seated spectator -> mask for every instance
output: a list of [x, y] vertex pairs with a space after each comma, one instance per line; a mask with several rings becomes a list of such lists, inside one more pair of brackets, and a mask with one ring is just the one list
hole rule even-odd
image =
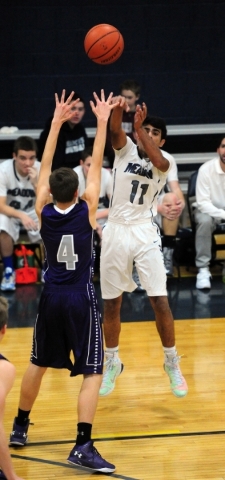
[[197, 289], [204, 289], [211, 288], [211, 274], [209, 268], [212, 253], [212, 234], [218, 224], [225, 221], [225, 135], [220, 140], [217, 150], [218, 156], [206, 162], [199, 168], [196, 186], [196, 206], [194, 210], [194, 215], [196, 226], [195, 244], [196, 254], [195, 264], [199, 271], [197, 275], [196, 286]]
[[[129, 110], [127, 111], [123, 111], [122, 127], [126, 134], [136, 143], [136, 140], [134, 134], [134, 117], [137, 103], [140, 97], [140, 93], [141, 89], [139, 83], [134, 80], [126, 80], [121, 83], [119, 90], [120, 90], [120, 95], [125, 96], [126, 100]], [[111, 144], [111, 140], [109, 128], [109, 123], [108, 121], [107, 137], [106, 141], [105, 154], [109, 161], [109, 165], [112, 169], [114, 158], [114, 151]]]
[[41, 240], [39, 232], [38, 221], [34, 208], [36, 197], [36, 188], [38, 176], [40, 168], [40, 163], [36, 160], [37, 152], [37, 144], [33, 138], [25, 136], [21, 136], [15, 141], [13, 151], [13, 159], [5, 160], [0, 166], [0, 251], [4, 268], [2, 281], [0, 288], [4, 291], [11, 291], [15, 290], [15, 276], [13, 264], [13, 253], [14, 243], [19, 239], [20, 230], [22, 226], [27, 231], [31, 244]]
[[[108, 217], [108, 213], [109, 209], [108, 206], [112, 188], [112, 176], [110, 171], [106, 168], [102, 168], [101, 173], [101, 184], [99, 202], [98, 208], [96, 213], [96, 217], [98, 225], [97, 227], [97, 231], [101, 239], [101, 232], [102, 228], [106, 221]], [[73, 170], [77, 173], [79, 179], [78, 196], [82, 196], [84, 191], [85, 191], [88, 172], [92, 161], [92, 154], [93, 148], [89, 147], [81, 153], [80, 165]]]
[[[15, 368], [4, 356], [0, 354], [0, 479], [3, 480], [11, 479], [12, 480], [22, 480], [15, 472], [13, 466], [8, 446], [8, 440], [5, 433], [3, 422], [5, 406], [6, 398], [13, 385], [15, 377]], [[7, 323], [8, 319], [8, 304], [6, 299], [0, 296], [0, 342], [4, 336], [6, 332]]]
[[[161, 229], [163, 236], [163, 242], [162, 240], [164, 261], [167, 275], [172, 277], [173, 273], [173, 254], [175, 245], [177, 229], [178, 229], [179, 219], [185, 205], [185, 200], [178, 181], [178, 175], [176, 163], [174, 157], [162, 149], [162, 148], [166, 141], [167, 131], [165, 121], [159, 117], [147, 116], [144, 122], [143, 127], [150, 135], [155, 144], [160, 147], [164, 158], [167, 158], [170, 162], [170, 169], [168, 174], [166, 187], [167, 193], [163, 190], [159, 195], [158, 200], [157, 215], [154, 219]], [[141, 286], [137, 275], [135, 269], [133, 277], [138, 286], [137, 291], [141, 291], [143, 290]]]
[[[76, 93], [74, 93], [72, 100], [73, 101], [80, 97], [80, 101], [73, 107], [74, 115], [71, 119], [63, 124], [60, 131], [53, 160], [52, 171], [61, 167], [66, 167], [73, 168], [79, 165], [80, 157], [81, 152], [90, 144], [84, 127], [81, 122], [85, 113], [85, 106], [84, 101], [80, 95]], [[44, 130], [41, 132], [38, 145], [39, 149], [39, 162], [41, 160], [45, 145], [49, 132], [53, 116], [51, 116], [47, 121]]]

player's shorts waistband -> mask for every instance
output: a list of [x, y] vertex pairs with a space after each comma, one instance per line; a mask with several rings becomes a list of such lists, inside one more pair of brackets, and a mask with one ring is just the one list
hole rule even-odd
[[152, 224], [152, 218], [140, 219], [133, 220], [128, 218], [118, 217], [115, 218], [113, 217], [109, 218], [108, 217], [108, 222], [117, 224], [132, 225], [139, 225], [149, 223], [147, 224]]
[[82, 293], [86, 293], [91, 286], [93, 284], [59, 284], [61, 285], [53, 284], [47, 284], [47, 282], [44, 286], [43, 291], [48, 292], [59, 292], [57, 293], [68, 291], [66, 292]]

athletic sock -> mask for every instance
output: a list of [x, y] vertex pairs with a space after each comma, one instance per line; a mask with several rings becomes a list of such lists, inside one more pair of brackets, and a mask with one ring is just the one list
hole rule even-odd
[[27, 423], [29, 417], [30, 411], [26, 411], [19, 409], [18, 410], [18, 416], [16, 418], [16, 424], [18, 424], [20, 426], [25, 426]]
[[119, 353], [118, 355], [119, 347], [119, 346], [111, 348], [106, 347], [105, 349], [105, 353], [106, 357], [115, 359], [116, 361], [119, 357]]
[[173, 358], [177, 356], [177, 353], [175, 345], [174, 347], [163, 347], [164, 354], [164, 358], [165, 362], [166, 363], [170, 362]]
[[4, 270], [8, 267], [12, 269], [13, 270], [14, 270], [13, 263], [13, 256], [8, 256], [6, 257], [2, 257], [3, 267], [4, 265]]
[[92, 424], [81, 422], [77, 424], [77, 432], [76, 445], [83, 445], [89, 441], [90, 441], [91, 437]]

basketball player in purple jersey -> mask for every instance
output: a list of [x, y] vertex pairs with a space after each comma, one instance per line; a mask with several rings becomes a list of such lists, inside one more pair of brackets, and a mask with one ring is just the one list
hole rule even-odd
[[[90, 102], [91, 108], [97, 119], [97, 131], [93, 148], [92, 162], [88, 173], [86, 190], [78, 202], [78, 176], [72, 169], [64, 167], [51, 172], [52, 161], [60, 128], [73, 114], [73, 108], [79, 100], [71, 101], [74, 91], [65, 102], [65, 90], [60, 99], [55, 95], [56, 107], [42, 159], [37, 189], [36, 212], [39, 218], [40, 230], [46, 253], [46, 267], [44, 276], [45, 282], [39, 305], [33, 336], [33, 343], [31, 355], [31, 361], [22, 381], [18, 414], [14, 421], [13, 430], [10, 436], [10, 444], [24, 446], [27, 441], [27, 433], [29, 425], [29, 415], [39, 391], [42, 379], [47, 367], [69, 369], [72, 376], [83, 374], [83, 381], [78, 399], [78, 419], [76, 443], [69, 455], [68, 462], [91, 470], [109, 473], [115, 471], [115, 466], [103, 459], [94, 447], [91, 438], [92, 425], [97, 406], [98, 396], [102, 378], [103, 362], [103, 347], [101, 317], [92, 281], [93, 243], [94, 230], [96, 226], [96, 211], [98, 207], [101, 177], [101, 172], [106, 133], [107, 122], [111, 111], [114, 107], [111, 103], [112, 93], [105, 101], [104, 90], [101, 91], [101, 99], [94, 93], [95, 102]], [[75, 359], [72, 363], [70, 356], [72, 350]]]

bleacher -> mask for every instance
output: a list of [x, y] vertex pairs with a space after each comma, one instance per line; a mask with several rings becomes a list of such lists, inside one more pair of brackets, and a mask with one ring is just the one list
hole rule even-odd
[[[212, 158], [216, 155], [217, 144], [221, 136], [225, 134], [225, 124], [219, 123], [217, 124], [203, 124], [181, 125], [167, 125], [167, 138], [165, 146], [165, 150], [172, 154], [176, 161], [178, 168], [178, 176], [182, 191], [186, 196], [189, 177], [191, 173], [198, 169], [200, 165]], [[7, 158], [11, 158], [12, 154], [14, 140], [22, 135], [30, 136], [38, 141], [42, 129], [20, 129], [12, 133], [4, 133], [0, 131], [0, 162]], [[185, 208], [182, 215], [181, 224], [184, 227], [188, 225], [189, 219], [187, 208]], [[89, 138], [93, 140], [96, 133], [96, 128], [90, 128], [86, 127], [86, 132]]]
[[[203, 124], [181, 125], [167, 125], [167, 139], [165, 149], [174, 156], [175, 159], [178, 166], [178, 171], [179, 179], [183, 193], [186, 194], [187, 190], [188, 179], [191, 173], [197, 169], [201, 164], [215, 156], [216, 154], [217, 141], [220, 136], [225, 135], [225, 124], [220, 123], [216, 124]], [[36, 140], [38, 140], [42, 129], [20, 129], [12, 133], [2, 133], [0, 130], [0, 162], [7, 158], [11, 158], [13, 143], [15, 139], [22, 135], [26, 135], [30, 136]], [[94, 139], [96, 132], [96, 128], [90, 128], [86, 127], [86, 133], [90, 139]]]

